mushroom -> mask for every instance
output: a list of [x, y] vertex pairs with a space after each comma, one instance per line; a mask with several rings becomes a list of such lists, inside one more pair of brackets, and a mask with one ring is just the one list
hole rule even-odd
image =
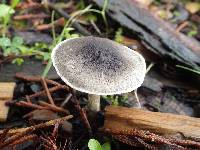
[[84, 37], [68, 39], [63, 41], [56, 46], [53, 50], [51, 56], [53, 64], [58, 74], [65, 83], [76, 90], [83, 92], [88, 93], [88, 104], [89, 108], [92, 112], [96, 112], [100, 110], [100, 95], [109, 95], [120, 94], [130, 92], [136, 89], [141, 85], [143, 81], [145, 76], [146, 66], [144, 58], [137, 52], [125, 46], [119, 44], [109, 39], [90, 36]]

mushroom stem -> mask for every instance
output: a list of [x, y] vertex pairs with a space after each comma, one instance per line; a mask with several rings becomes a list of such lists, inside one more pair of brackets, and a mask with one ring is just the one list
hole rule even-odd
[[88, 106], [87, 104], [88, 109], [92, 112], [96, 112], [95, 113], [99, 111], [100, 111], [100, 95], [88, 94]]

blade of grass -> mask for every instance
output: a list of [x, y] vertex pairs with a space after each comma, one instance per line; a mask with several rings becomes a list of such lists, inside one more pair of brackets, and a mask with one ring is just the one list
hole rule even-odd
[[199, 75], [200, 75], [200, 69], [199, 71], [197, 70], [192, 69], [184, 66], [178, 65], [176, 65], [176, 67], [184, 69], [190, 71]]

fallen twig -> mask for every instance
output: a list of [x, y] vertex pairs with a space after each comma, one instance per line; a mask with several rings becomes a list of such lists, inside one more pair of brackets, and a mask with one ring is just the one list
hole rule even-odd
[[[66, 19], [70, 19], [70, 15], [68, 14], [66, 14], [68, 13], [64, 11], [53, 4], [51, 3], [46, 3], [43, 5], [45, 5], [53, 9], [54, 10]], [[72, 26], [78, 31], [82, 34], [86, 36], [93, 35], [81, 25], [77, 22], [75, 20], [73, 23], [72, 21]]]
[[70, 92], [67, 97], [65, 99], [61, 104], [60, 107], [64, 107], [67, 102], [71, 99], [72, 95]]
[[[74, 117], [72, 116], [74, 115], [70, 115], [56, 119], [48, 121], [44, 123], [38, 124], [37, 125], [24, 128], [12, 129], [11, 129], [6, 133], [9, 134], [13, 134], [11, 135], [17, 134], [21, 134], [19, 133], [24, 134], [29, 133], [39, 129], [54, 125], [55, 125], [55, 124], [60, 122], [60, 123], [66, 120], [68, 120]], [[6, 128], [5, 130], [0, 130], [0, 135], [5, 132]]]
[[[68, 86], [64, 85], [61, 84], [55, 81], [51, 80], [44, 78], [46, 79], [42, 79], [45, 80], [46, 83], [50, 84], [55, 85], [55, 87], [49, 88], [48, 91], [44, 90], [39, 92], [33, 93], [35, 94], [28, 95], [29, 99], [41, 96], [43, 96], [48, 92], [49, 94], [61, 89], [64, 89], [68, 91], [69, 90]], [[21, 73], [16, 73], [15, 77], [18, 79], [19, 79], [31, 82], [41, 82], [42, 78], [43, 77], [38, 76], [34, 76], [24, 75]]]
[[[36, 134], [31, 134], [33, 135], [29, 135], [22, 137], [19, 139], [15, 141], [8, 145], [8, 147], [10, 147], [14, 148], [16, 145], [21, 144], [25, 142], [33, 140], [31, 141], [35, 142], [34, 141], [38, 139], [36, 138], [38, 138]], [[4, 145], [4, 147], [5, 147], [5, 146]]]
[[33, 104], [32, 102], [18, 101], [20, 102], [11, 101], [6, 103], [8, 105], [14, 105], [22, 107], [25, 107], [33, 109], [48, 109], [46, 107], [40, 106], [36, 104]]
[[18, 9], [24, 9], [35, 8], [39, 8], [43, 7], [43, 5], [39, 3], [33, 2], [23, 2], [19, 3], [16, 7]]
[[73, 103], [75, 104], [75, 108], [77, 109], [80, 114], [82, 120], [85, 126], [88, 130], [89, 134], [92, 135], [92, 130], [89, 122], [87, 118], [86, 112], [82, 109], [77, 98], [73, 89], [71, 89], [72, 93], [71, 91], [72, 95]]
[[61, 112], [66, 114], [70, 114], [69, 111], [66, 110], [62, 108], [55, 105], [49, 104], [43, 101], [39, 101], [39, 104], [44, 107], [48, 108], [48, 109], [53, 111], [56, 112]]
[[[59, 86], [61, 85], [57, 86], [54, 87], [50, 88], [49, 87], [49, 92], [52, 93], [57, 91], [61, 89], [67, 90], [67, 92], [69, 88], [67, 86], [63, 85]], [[46, 93], [44, 89], [43, 91], [42, 91], [29, 95], [30, 98], [33, 98], [46, 95]]]
[[44, 145], [46, 150], [58, 150], [58, 148], [56, 144], [57, 135], [58, 131], [59, 124], [57, 124], [59, 123], [55, 124], [52, 135], [51, 136], [46, 138], [47, 137], [40, 137], [42, 141], [43, 140], [45, 143]]
[[[0, 145], [0, 148], [2, 148], [14, 142], [28, 134], [32, 133], [34, 131], [39, 129], [48, 127], [49, 126], [55, 125], [56, 123], [60, 123], [66, 120], [68, 120], [72, 118], [74, 116], [71, 115], [57, 119], [51, 120], [47, 122], [43, 123], [33, 126], [25, 128], [16, 129], [12, 129], [8, 131], [8, 134], [14, 134], [14, 135], [10, 137], [6, 140]], [[4, 130], [0, 130], [0, 134], [4, 132]]]
[[189, 22], [187, 21], [186, 21], [182, 23], [176, 28], [176, 32], [179, 32], [187, 26], [188, 26]]
[[68, 111], [63, 108], [59, 107], [55, 105], [49, 104], [43, 101], [39, 101], [39, 105], [35, 104], [31, 103], [33, 102], [20, 101], [18, 102], [14, 101], [10, 101], [10, 102], [5, 103], [9, 105], [14, 105], [18, 106], [23, 107], [34, 109], [39, 109], [44, 110], [42, 109], [52, 110], [54, 112], [59, 112], [67, 114], [70, 114], [69, 111]]
[[[136, 147], [144, 146], [145, 147], [151, 150], [157, 150], [159, 149], [155, 146], [153, 146], [144, 142], [143, 140], [142, 143], [140, 138], [134, 138], [136, 137], [133, 138], [133, 139], [128, 138], [127, 136], [121, 135], [113, 135], [113, 139], [114, 138], [119, 141], [121, 141], [121, 142], [126, 144], [129, 145]], [[139, 139], [140, 139], [140, 143], [139, 140]]]
[[[17, 79], [23, 80], [31, 82], [41, 82], [41, 77], [39, 76], [35, 76], [25, 75], [21, 73], [16, 73], [15, 76]], [[56, 85], [60, 85], [61, 87], [61, 84], [55, 81], [51, 80], [45, 78], [45, 81], [49, 84]]]
[[55, 27], [56, 25], [63, 26], [64, 26], [64, 23], [65, 21], [63, 17], [60, 18], [52, 23], [48, 24], [42, 24], [37, 26], [36, 29], [36, 30], [40, 31], [45, 30], [52, 28], [53, 24]]
[[45, 91], [49, 101], [51, 104], [55, 105], [54, 101], [51, 95], [46, 82], [44, 78], [41, 78], [41, 82]]
[[[144, 140], [145, 141], [153, 142], [159, 144], [165, 144], [177, 147], [177, 148], [184, 149], [184, 147], [195, 147], [199, 149], [200, 149], [200, 143], [198, 142], [193, 141], [189, 140], [181, 140], [170, 138], [172, 139], [166, 138], [162, 136], [157, 135], [148, 131], [141, 130], [137, 129], [127, 130], [115, 130], [105, 129], [104, 131], [107, 133], [112, 134], [115, 138], [115, 136], [118, 137], [118, 135], [123, 135], [121, 136], [129, 137], [133, 136], [134, 137], [138, 137]], [[121, 142], [124, 142], [125, 144], [126, 141], [124, 137], [123, 139], [125, 140]], [[127, 137], [128, 142], [130, 142]]]
[[42, 13], [38, 14], [29, 14], [14, 16], [13, 19], [16, 20], [22, 20], [35, 19], [49, 18], [50, 16], [46, 14]]

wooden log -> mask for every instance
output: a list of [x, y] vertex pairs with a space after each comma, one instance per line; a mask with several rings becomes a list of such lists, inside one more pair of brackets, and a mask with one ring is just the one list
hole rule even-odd
[[[134, 0], [123, 0], [123, 2], [120, 0], [109, 0], [106, 10], [109, 16], [118, 22], [123, 26], [133, 31], [141, 40], [149, 50], [161, 57], [167, 62], [170, 63], [174, 62], [174, 64], [178, 64], [185, 65], [194, 69], [200, 70], [200, 44], [196, 40], [187, 37], [183, 34], [176, 31], [174, 27], [168, 23], [156, 16], [145, 7], [140, 4]], [[103, 7], [104, 0], [93, 0], [98, 6]]]
[[185, 138], [196, 138], [194, 139], [200, 138], [200, 118], [194, 118], [192, 117], [167, 113], [154, 112], [146, 111], [139, 109], [122, 107], [112, 106], [107, 106], [105, 110], [105, 120], [103, 128], [105, 130], [117, 131], [130, 130], [136, 129], [148, 131], [167, 137], [176, 137], [178, 136], [184, 139]]
[[0, 85], [0, 99], [3, 100], [7, 100], [12, 99], [14, 90], [15, 84], [14, 82], [1, 82]]
[[6, 102], [12, 100], [15, 86], [15, 83], [13, 82], [3, 82], [1, 83], [0, 84], [0, 122], [5, 122], [7, 119], [9, 108], [9, 107], [5, 105]]

